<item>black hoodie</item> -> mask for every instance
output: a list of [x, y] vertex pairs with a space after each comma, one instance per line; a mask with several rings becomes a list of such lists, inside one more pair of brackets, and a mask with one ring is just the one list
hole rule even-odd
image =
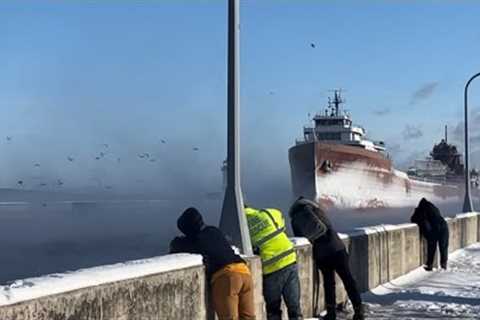
[[[178, 228], [187, 236], [183, 238], [175, 238], [171, 244], [172, 251], [179, 252], [186, 252], [200, 254], [204, 257], [204, 261], [207, 267], [207, 272], [209, 276], [229, 264], [234, 263], [245, 262], [239, 255], [235, 254], [231, 246], [228, 242], [223, 233], [217, 228], [213, 226], [205, 226], [201, 214], [194, 208], [189, 208], [181, 215], [177, 222]], [[183, 246], [183, 248], [178, 247]]]
[[430, 202], [423, 197], [416, 208], [415, 207], [414, 213], [411, 218], [411, 222], [416, 223], [419, 227], [422, 234], [428, 238], [439, 234], [444, 228], [449, 228], [445, 220], [442, 216], [438, 208]]
[[[289, 211], [289, 216], [291, 217], [301, 210], [311, 210], [327, 227], [327, 232], [313, 243], [313, 248], [314, 256], [317, 261], [324, 259], [341, 250], [346, 250], [343, 241], [339, 237], [337, 233], [333, 228], [331, 223], [326, 214], [316, 202], [300, 197], [292, 205]], [[293, 232], [295, 236], [303, 236], [301, 233], [292, 226]]]

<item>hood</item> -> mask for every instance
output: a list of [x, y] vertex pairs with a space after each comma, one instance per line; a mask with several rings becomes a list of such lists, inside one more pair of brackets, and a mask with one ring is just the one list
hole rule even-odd
[[314, 208], [320, 208], [320, 206], [315, 202], [311, 200], [305, 198], [301, 196], [296, 200], [295, 201], [290, 208], [288, 213], [290, 217], [291, 217], [296, 214], [299, 210], [301, 210], [306, 206], [310, 206]]
[[187, 236], [194, 236], [200, 232], [204, 225], [202, 216], [199, 211], [195, 208], [192, 207], [185, 210], [182, 214], [177, 221], [177, 225], [179, 230]]
[[418, 206], [418, 208], [423, 209], [424, 209], [429, 206], [430, 202], [425, 199], [427, 198], [422, 198], [419, 203]]

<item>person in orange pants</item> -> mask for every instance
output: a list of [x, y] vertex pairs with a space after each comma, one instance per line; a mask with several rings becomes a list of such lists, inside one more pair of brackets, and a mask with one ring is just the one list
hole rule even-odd
[[182, 213], [176, 224], [181, 232], [186, 235], [174, 238], [170, 244], [170, 253], [186, 252], [197, 254], [201, 254], [204, 258], [207, 274], [211, 287], [211, 295], [213, 306], [219, 320], [255, 320], [254, 295], [253, 296], [254, 289], [252, 277], [249, 269], [245, 262], [240, 256], [235, 253], [222, 232], [217, 228], [213, 226], [206, 226], [200, 213], [194, 208], [189, 208]]

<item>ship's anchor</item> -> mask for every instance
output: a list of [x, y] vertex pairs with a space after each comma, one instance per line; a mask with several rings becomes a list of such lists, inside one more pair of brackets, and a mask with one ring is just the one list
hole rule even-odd
[[325, 160], [322, 164], [320, 168], [323, 171], [327, 173], [332, 171], [333, 167], [331, 161], [329, 160]]

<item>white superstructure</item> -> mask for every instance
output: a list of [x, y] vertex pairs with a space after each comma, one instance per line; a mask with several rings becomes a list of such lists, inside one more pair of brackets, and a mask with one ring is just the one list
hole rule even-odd
[[370, 151], [383, 152], [385, 151], [385, 145], [383, 141], [375, 142], [366, 139], [366, 130], [360, 126], [354, 125], [349, 114], [341, 110], [341, 104], [344, 102], [340, 95], [340, 91], [335, 89], [333, 102], [329, 99], [328, 106], [322, 114], [317, 114], [313, 117], [314, 127], [304, 127], [304, 137], [303, 141], [297, 141], [297, 144], [307, 143], [316, 141], [337, 144], [349, 145], [361, 147]]

